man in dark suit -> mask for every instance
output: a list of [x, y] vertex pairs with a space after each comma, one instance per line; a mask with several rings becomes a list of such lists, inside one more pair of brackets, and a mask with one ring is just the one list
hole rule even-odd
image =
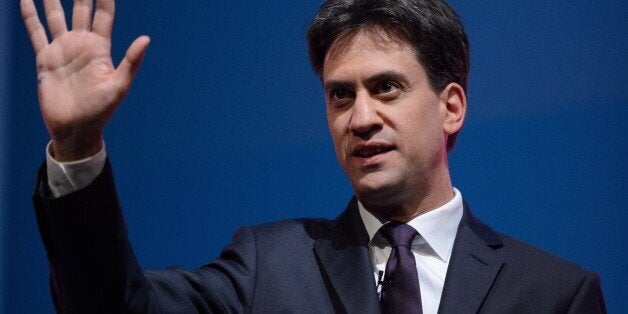
[[454, 11], [442, 0], [332, 0], [324, 2], [307, 31], [311, 62], [325, 89], [328, 122], [339, 162], [347, 174], [356, 194], [343, 213], [333, 221], [309, 219], [292, 220], [240, 229], [216, 261], [195, 270], [170, 269], [159, 271], [143, 271], [138, 265], [128, 240], [102, 138], [102, 129], [126, 93], [150, 40], [143, 35], [132, 44], [118, 68], [112, 66], [109, 49], [114, 4], [112, 0], [99, 0], [92, 22], [92, 1], [74, 1], [73, 30], [68, 32], [59, 0], [44, 0], [46, 15], [53, 41], [49, 43], [31, 0], [21, 0], [23, 16], [37, 56], [40, 107], [51, 137], [46, 164], [40, 171], [34, 199], [40, 229], [51, 266], [51, 283], [56, 309], [61, 312], [91, 313], [144, 312], [154, 313], [237, 312], [459, 313], [464, 312], [507, 313], [605, 312], [599, 281], [595, 274], [507, 236], [496, 233], [473, 216], [458, 190], [452, 186], [447, 159], [466, 115], [466, 84], [469, 66], [468, 39]]

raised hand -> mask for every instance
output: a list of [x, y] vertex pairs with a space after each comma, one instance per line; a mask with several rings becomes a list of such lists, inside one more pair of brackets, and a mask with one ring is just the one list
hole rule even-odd
[[148, 36], [140, 36], [129, 47], [124, 58], [116, 69], [111, 58], [111, 35], [114, 17], [115, 5], [113, 0], [96, 0], [96, 7], [94, 12], [92, 0], [74, 0], [72, 29], [68, 30], [60, 0], [43, 0], [46, 18], [53, 41], [49, 42], [46, 32], [39, 18], [33, 0], [21, 0], [21, 12], [36, 55], [36, 61], [39, 101], [42, 115], [51, 138], [54, 157], [60, 161], [76, 160], [93, 155], [101, 149], [103, 128], [128, 91], [132, 81], [138, 70], [149, 42]]

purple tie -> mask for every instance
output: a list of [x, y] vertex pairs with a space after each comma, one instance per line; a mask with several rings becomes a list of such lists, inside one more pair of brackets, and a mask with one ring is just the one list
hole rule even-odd
[[381, 297], [382, 312], [386, 314], [393, 314], [422, 313], [421, 297], [415, 260], [411, 249], [411, 245], [414, 238], [418, 233], [415, 229], [408, 225], [398, 222], [390, 222], [381, 227], [380, 232], [388, 241], [392, 247], [392, 251], [386, 266], [385, 277]]

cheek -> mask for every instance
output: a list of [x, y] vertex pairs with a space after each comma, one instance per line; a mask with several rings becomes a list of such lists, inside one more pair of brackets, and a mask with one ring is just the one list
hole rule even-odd
[[433, 110], [423, 110], [417, 109], [409, 111], [401, 112], [396, 116], [399, 118], [396, 128], [403, 146], [408, 150], [413, 152], [411, 155], [421, 155], [420, 152], [432, 151], [432, 147], [437, 146], [442, 139], [442, 118], [437, 108]]
[[347, 129], [348, 123], [348, 118], [346, 114], [332, 113], [327, 112], [327, 121], [329, 130], [336, 146], [345, 135]]
[[340, 157], [344, 157], [344, 153], [346, 150], [346, 146], [347, 138], [348, 137], [344, 136], [345, 132], [345, 123], [343, 122], [341, 117], [337, 116], [330, 116], [328, 113], [328, 126], [329, 130], [334, 146], [336, 153], [339, 159], [343, 159]]

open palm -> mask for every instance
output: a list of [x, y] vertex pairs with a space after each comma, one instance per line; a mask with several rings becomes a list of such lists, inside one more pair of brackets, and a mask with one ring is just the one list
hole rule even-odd
[[127, 92], [138, 69], [149, 42], [148, 37], [144, 36], [138, 38], [132, 43], [119, 66], [115, 68], [111, 59], [111, 33], [115, 9], [114, 0], [97, 0], [95, 12], [92, 8], [92, 0], [74, 0], [72, 30], [67, 29], [62, 6], [58, 0], [43, 0], [52, 42], [49, 42], [45, 31], [39, 19], [33, 0], [21, 0], [22, 15], [36, 54], [37, 76], [40, 108], [47, 128], [52, 139], [55, 151], [61, 153], [72, 152], [72, 156], [65, 156], [71, 159], [81, 158], [94, 152], [94, 147], [99, 147], [103, 128]]

